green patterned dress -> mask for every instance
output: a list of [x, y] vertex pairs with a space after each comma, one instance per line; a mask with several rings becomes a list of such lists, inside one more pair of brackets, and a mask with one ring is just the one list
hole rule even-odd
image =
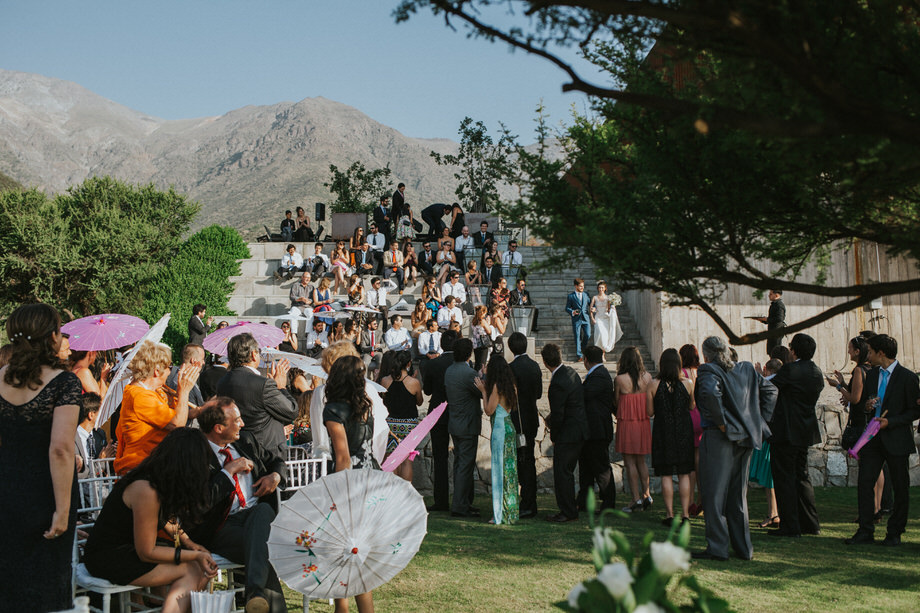
[[517, 446], [517, 436], [508, 412], [499, 404], [491, 418], [492, 427], [491, 440], [491, 474], [492, 486], [493, 518], [495, 524], [515, 524], [519, 518], [519, 501], [517, 468], [516, 464]]

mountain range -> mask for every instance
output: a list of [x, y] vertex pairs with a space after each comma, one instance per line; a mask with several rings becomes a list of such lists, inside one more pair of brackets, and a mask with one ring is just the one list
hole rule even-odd
[[333, 200], [323, 183], [330, 181], [329, 164], [345, 169], [357, 160], [370, 169], [390, 166], [393, 180], [407, 184], [407, 199], [416, 211], [433, 202], [453, 202], [455, 189], [454, 168], [437, 166], [429, 152], [453, 153], [459, 145], [447, 139], [414, 139], [377, 122], [352, 107], [320, 97], [265, 106], [247, 106], [216, 117], [168, 121], [127, 108], [71, 82], [20, 72], [0, 70], [0, 170], [26, 186], [35, 186], [54, 194], [95, 175], [109, 175], [130, 183], [174, 187], [203, 206], [193, 226], [197, 228], [214, 223], [233, 225], [251, 239], [264, 223], [276, 230], [285, 209], [303, 206], [312, 218], [313, 203]]

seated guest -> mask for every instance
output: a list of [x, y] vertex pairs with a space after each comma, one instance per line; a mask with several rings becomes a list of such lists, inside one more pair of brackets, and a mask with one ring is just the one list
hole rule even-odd
[[325, 329], [325, 322], [320, 319], [316, 319], [313, 323], [313, 328], [307, 335], [305, 343], [305, 354], [310, 357], [318, 357], [329, 344], [328, 333]]
[[[206, 438], [200, 431], [190, 428], [178, 428], [165, 437], [137, 467], [117, 482], [105, 502], [85, 545], [84, 562], [88, 571], [94, 576], [117, 584], [147, 587], [169, 586], [162, 608], [163, 613], [186, 613], [191, 610], [190, 592], [202, 590], [217, 573], [218, 567], [209, 552], [191, 540], [182, 527], [195, 525], [200, 521], [208, 496], [210, 449]], [[178, 532], [181, 548], [174, 547], [173, 543], [163, 544], [157, 539], [158, 531], [164, 530], [173, 537]]]
[[481, 284], [488, 285], [494, 286], [502, 276], [502, 271], [501, 266], [496, 265], [492, 257], [488, 256], [484, 259], [484, 265], [481, 271]]
[[331, 344], [344, 340], [344, 321], [336, 318], [330, 326], [328, 332], [328, 342]]
[[454, 245], [454, 249], [456, 253], [459, 268], [463, 269], [466, 265], [466, 257], [467, 249], [474, 249], [474, 241], [468, 226], [464, 225], [459, 235], [455, 237]]
[[444, 283], [451, 272], [458, 271], [456, 256], [452, 249], [452, 241], [449, 237], [441, 244], [441, 248], [437, 253], [436, 258], [436, 262], [439, 267], [438, 272], [438, 277], [439, 283]]
[[[201, 345], [193, 344], [188, 344], [183, 347], [181, 356], [182, 362], [180, 366], [172, 366], [169, 376], [166, 381], [166, 387], [172, 390], [176, 390], [178, 383], [178, 375], [181, 365], [195, 365], [202, 369], [204, 368], [205, 360], [205, 350]], [[204, 404], [204, 400], [196, 378], [196, 381], [189, 394], [189, 402], [191, 408], [197, 408]]]
[[350, 239], [349, 243], [349, 247], [352, 252], [355, 252], [361, 248], [361, 246], [367, 242], [364, 233], [364, 228], [360, 226], [354, 230], [353, 235]]
[[417, 338], [426, 328], [427, 322], [432, 318], [430, 312], [425, 305], [425, 302], [421, 299], [416, 300], [415, 308], [411, 314], [410, 319], [410, 334], [413, 338]]
[[197, 380], [201, 367], [193, 364], [183, 365], [179, 371], [176, 393], [168, 393], [164, 388], [171, 366], [171, 351], [168, 346], [147, 340], [141, 346], [131, 362], [133, 380], [125, 387], [119, 421], [115, 431], [118, 444], [114, 467], [117, 474], [122, 476], [139, 465], [166, 436], [172, 429], [185, 427], [189, 420], [196, 418], [199, 410], [189, 408], [189, 393]]
[[431, 241], [425, 241], [418, 255], [418, 266], [422, 273], [429, 276], [434, 274], [434, 266], [436, 258], [436, 252], [431, 249]]
[[288, 475], [284, 460], [267, 451], [253, 437], [241, 438], [240, 433], [244, 423], [233, 400], [226, 397], [216, 397], [205, 406], [199, 417], [199, 426], [208, 441], [210, 476], [208, 510], [202, 525], [192, 533], [198, 541], [214, 552], [246, 568], [246, 611], [264, 611], [272, 613], [286, 613], [287, 609], [281, 585], [268, 557], [267, 541], [277, 510], [278, 498], [274, 493]]
[[329, 277], [323, 277], [313, 291], [313, 309], [314, 317], [321, 318], [328, 318], [324, 314], [333, 310], [331, 304], [334, 300], [330, 289], [331, 281]]
[[[292, 285], [289, 293], [289, 297], [291, 304], [289, 315], [293, 317], [303, 318], [304, 324], [303, 330], [308, 329], [313, 318], [313, 298], [314, 288], [311, 284], [311, 274], [308, 270], [302, 273], [300, 283], [296, 283]], [[296, 335], [296, 320], [292, 319], [292, 330]]]
[[291, 353], [296, 353], [298, 349], [297, 335], [292, 331], [290, 322], [284, 321], [281, 325], [281, 329], [284, 335], [282, 342], [278, 346], [278, 350]]
[[483, 221], [480, 225], [480, 232], [473, 235], [474, 246], [484, 248], [488, 242], [494, 240], [494, 234], [488, 231], [488, 221]]
[[380, 312], [385, 326], [388, 314], [387, 292], [396, 289], [396, 285], [390, 280], [386, 280], [384, 283], [379, 276], [371, 279], [371, 288], [367, 294], [367, 306], [375, 308]]
[[280, 280], [283, 276], [287, 279], [291, 279], [293, 275], [301, 271], [304, 266], [304, 261], [302, 256], [296, 251], [296, 247], [292, 244], [287, 244], [286, 253], [282, 256], [281, 265], [274, 274], [274, 280]]
[[332, 270], [335, 281], [335, 285], [333, 289], [333, 294], [339, 294], [341, 290], [346, 287], [346, 279], [353, 271], [350, 262], [350, 256], [346, 249], [344, 241], [339, 241], [334, 249], [332, 257]]
[[466, 300], [466, 290], [460, 280], [460, 275], [459, 271], [452, 271], [450, 275], [449, 281], [442, 285], [441, 292], [442, 300], [449, 296], [454, 296], [456, 300], [457, 305], [463, 304]]
[[428, 234], [432, 237], [436, 237], [440, 236], [443, 228], [445, 227], [445, 223], [442, 218], [452, 212], [452, 207], [446, 204], [436, 203], [427, 207], [422, 210], [422, 218], [428, 225]]
[[390, 318], [391, 324], [390, 329], [384, 334], [384, 339], [388, 349], [392, 351], [406, 351], [411, 349], [411, 339], [406, 329], [402, 325], [403, 321], [401, 315], [395, 315]]
[[384, 234], [380, 232], [376, 224], [370, 225], [370, 233], [366, 239], [374, 255], [376, 267], [375, 274], [380, 275], [382, 272], [384, 252], [386, 248], [386, 238]]
[[497, 241], [489, 241], [487, 245], [484, 249], [481, 262], [484, 266], [486, 258], [491, 257], [495, 266], [500, 266], [502, 261], [503, 256], [499, 250]]
[[507, 287], [507, 282], [504, 277], [500, 277], [497, 283], [493, 288], [490, 295], [490, 305], [493, 307], [499, 307], [507, 320], [510, 314], [509, 306], [510, 300], [510, 293]]
[[418, 258], [413, 245], [411, 241], [406, 241], [402, 251], [404, 263], [404, 284], [408, 286], [411, 282], [412, 286], [417, 282], [418, 274]]
[[439, 310], [437, 318], [438, 324], [442, 329], [446, 329], [453, 320], [462, 325], [463, 317], [461, 309], [456, 306], [456, 298], [452, 296], [445, 297], [444, 306]]
[[446, 227], [442, 229], [441, 236], [438, 237], [437, 242], [437, 250], [441, 251], [445, 243], [450, 242], [453, 246], [453, 239], [450, 234], [449, 228]]
[[362, 305], [366, 304], [366, 295], [362, 278], [357, 274], [355, 274], [350, 277], [347, 291], [348, 301], [349, 305]]
[[359, 341], [359, 327], [357, 321], [353, 318], [345, 319], [344, 326], [344, 330], [343, 339], [353, 343], [353, 344], [357, 345]]
[[386, 350], [386, 345], [384, 341], [384, 335], [378, 331], [378, 321], [375, 319], [370, 319], [367, 324], [367, 329], [362, 332], [358, 346], [358, 350], [369, 372], [379, 369], [380, 358], [381, 354]]
[[462, 331], [461, 322], [453, 320], [449, 324], [447, 330], [451, 331], [456, 333], [456, 338], [463, 338]]
[[481, 278], [481, 273], [479, 272], [477, 263], [475, 260], [471, 260], [466, 265], [467, 270], [464, 276], [464, 280], [467, 286], [474, 285], [478, 285], [482, 283]]
[[402, 294], [405, 283], [404, 274], [404, 259], [403, 255], [398, 249], [396, 241], [393, 241], [384, 255], [384, 264], [383, 269], [384, 278], [388, 279], [392, 276], [396, 277], [399, 293]]
[[432, 317], [436, 317], [438, 312], [441, 307], [441, 295], [436, 280], [432, 275], [426, 278], [422, 291], [422, 298], [425, 302], [426, 306], [431, 313]]
[[293, 240], [294, 233], [296, 229], [296, 223], [292, 216], [292, 212], [288, 209], [285, 213], [285, 218], [280, 224], [282, 240], [289, 242]]
[[355, 253], [355, 270], [356, 274], [363, 276], [375, 273], [377, 265], [377, 258], [374, 252], [370, 250], [370, 246], [368, 242], [363, 242], [360, 247]]
[[425, 322], [426, 330], [419, 335], [418, 340], [418, 349], [420, 355], [425, 355], [430, 359], [436, 358], [443, 353], [440, 342], [442, 334], [438, 328], [438, 321], [434, 318], [430, 318]]
[[312, 272], [313, 276], [320, 278], [327, 273], [331, 273], [332, 268], [332, 264], [328, 256], [323, 253], [324, 246], [322, 242], [317, 242], [314, 246], [314, 253], [305, 264], [304, 269]]
[[510, 275], [517, 276], [519, 273], [521, 277], [525, 276], [520, 269], [523, 267], [523, 258], [521, 253], [517, 251], [518, 243], [513, 240], [509, 242], [508, 249], [502, 256], [501, 263], [503, 270], [508, 271]]
[[310, 219], [306, 216], [303, 208], [299, 206], [296, 209], [296, 216], [295, 220], [296, 228], [294, 234], [294, 240], [300, 242], [305, 242], [314, 240], [314, 233], [310, 226]]
[[78, 459], [78, 478], [94, 477], [90, 469], [91, 460], [111, 457], [115, 456], [115, 447], [113, 443], [106, 444], [106, 436], [104, 430], [95, 427], [95, 422], [101, 403], [101, 399], [97, 394], [89, 393], [82, 396], [83, 405], [82, 420], [77, 427], [75, 437], [76, 450]]

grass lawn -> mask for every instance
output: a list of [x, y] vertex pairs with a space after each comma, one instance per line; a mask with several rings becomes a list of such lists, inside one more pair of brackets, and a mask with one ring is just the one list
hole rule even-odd
[[[856, 488], [820, 488], [816, 493], [823, 534], [795, 539], [773, 539], [755, 525], [765, 516], [765, 498], [762, 490], [752, 490], [749, 495], [755, 555], [753, 561], [693, 562], [692, 571], [704, 585], [727, 599], [736, 611], [905, 611], [920, 611], [920, 489], [912, 488], [910, 517], [903, 546], [891, 549], [876, 545], [851, 548], [841, 542], [855, 531]], [[491, 526], [482, 521], [456, 520], [441, 512], [429, 515], [428, 535], [415, 559], [393, 581], [374, 592], [376, 610], [383, 612], [434, 612], [558, 611], [552, 604], [565, 599], [570, 587], [594, 573], [589, 557], [591, 534], [586, 520], [560, 525], [546, 523], [541, 516], [554, 509], [552, 496], [540, 496], [541, 517], [511, 526]], [[664, 514], [659, 498], [650, 510], [615, 522], [634, 546], [651, 529], [661, 541], [668, 531], [659, 523]], [[703, 519], [693, 519], [691, 550], [705, 548]], [[287, 592], [290, 612], [300, 610], [299, 593]], [[311, 603], [311, 611], [327, 612], [333, 609], [324, 601]], [[480, 496], [475, 503], [484, 511], [489, 508], [489, 500]], [[885, 537], [883, 523], [875, 536]]]

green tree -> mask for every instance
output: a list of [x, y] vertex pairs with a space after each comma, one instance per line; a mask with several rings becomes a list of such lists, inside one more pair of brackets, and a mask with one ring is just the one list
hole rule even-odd
[[466, 210], [474, 212], [488, 212], [494, 209], [500, 201], [498, 189], [500, 183], [508, 178], [513, 172], [514, 167], [511, 161], [514, 150], [515, 137], [502, 124], [496, 143], [482, 121], [474, 121], [469, 117], [465, 117], [461, 123], [459, 131], [460, 139], [460, 147], [457, 155], [447, 154], [443, 155], [433, 151], [430, 154], [437, 164], [459, 167], [454, 175], [458, 183], [455, 194]]
[[391, 169], [387, 166], [383, 168], [368, 170], [363, 163], [356, 161], [346, 171], [340, 171], [335, 165], [330, 164], [331, 179], [329, 183], [323, 183], [336, 198], [330, 205], [333, 212], [357, 212], [370, 213], [383, 194], [389, 195], [392, 190]]
[[76, 317], [97, 313], [112, 312], [133, 313], [140, 307], [145, 289], [176, 252], [199, 206], [173, 190], [159, 191], [153, 185], [133, 186], [106, 177], [89, 179], [52, 199], [36, 189], [0, 193], [0, 278], [4, 279], [0, 292], [0, 316], [5, 316], [21, 303], [46, 302], [68, 310]]
[[[399, 4], [398, 20], [424, 7], [444, 16], [450, 24], [463, 23], [473, 35], [501, 41], [555, 63], [569, 79], [561, 88], [592, 95], [594, 116], [577, 118], [559, 135], [566, 157], [557, 161], [518, 149], [527, 199], [503, 210], [526, 221], [535, 232], [563, 249], [582, 246], [604, 273], [615, 276], [623, 287], [662, 290], [673, 304], [699, 305], [717, 321], [734, 344], [765, 339], [767, 333], [738, 336], [710, 306], [732, 282], [760, 291], [773, 288], [847, 299], [842, 303], [784, 330], [788, 333], [808, 327], [881, 296], [920, 290], [920, 279], [830, 286], [822, 279], [803, 281], [798, 277], [807, 263], [827, 261], [830, 251], [857, 239], [881, 243], [891, 253], [920, 259], [920, 173], [920, 90], [915, 59], [920, 48], [917, 6], [844, 0], [810, 3], [756, 1], [664, 3], [650, 0], [565, 2], [472, 0], [409, 0]], [[590, 69], [563, 60], [557, 45], [579, 45]], [[511, 11], [507, 29], [490, 27], [490, 10]]]
[[235, 228], [213, 225], [201, 230], [185, 241], [169, 264], [160, 270], [144, 295], [144, 303], [136, 314], [152, 324], [167, 312], [172, 314], [163, 342], [170, 345], [176, 357], [183, 345], [188, 342], [187, 324], [194, 304], [205, 304], [211, 316], [234, 315], [227, 307], [228, 299], [233, 290], [233, 283], [228, 279], [241, 273], [238, 260], [250, 257], [248, 246]]

